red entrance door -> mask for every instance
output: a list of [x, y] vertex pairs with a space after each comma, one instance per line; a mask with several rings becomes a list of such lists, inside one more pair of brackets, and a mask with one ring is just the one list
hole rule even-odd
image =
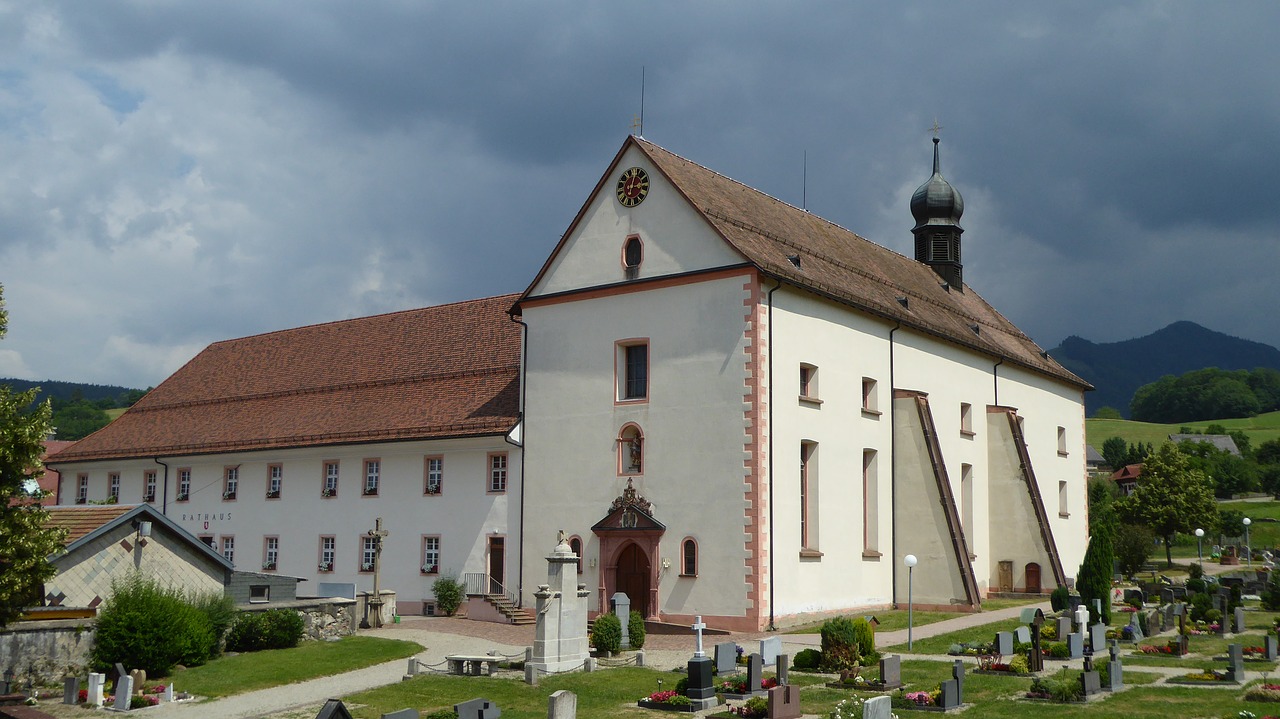
[[616, 571], [616, 590], [626, 594], [630, 600], [631, 609], [640, 612], [642, 617], [649, 617], [649, 597], [651, 568], [647, 557], [638, 545], [630, 544], [619, 556]]
[[1029, 563], [1025, 566], [1026, 586], [1026, 592], [1032, 594], [1039, 594], [1041, 591], [1041, 569], [1039, 563]]

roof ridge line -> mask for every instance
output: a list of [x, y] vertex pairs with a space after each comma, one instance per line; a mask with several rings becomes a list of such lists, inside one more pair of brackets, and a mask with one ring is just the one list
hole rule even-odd
[[340, 389], [357, 389], [373, 387], [402, 385], [425, 380], [437, 380], [490, 375], [508, 371], [514, 366], [518, 371], [518, 364], [450, 372], [431, 373], [398, 378], [392, 378], [355, 382], [340, 383], [304, 388], [228, 396], [216, 398], [169, 403], [160, 403], [143, 407], [133, 407], [128, 411], [140, 413], [181, 408], [215, 405], [242, 401], [317, 394]]

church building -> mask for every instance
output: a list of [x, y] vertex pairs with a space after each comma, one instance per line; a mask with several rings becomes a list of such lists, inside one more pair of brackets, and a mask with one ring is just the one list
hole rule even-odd
[[396, 591], [401, 614], [432, 611], [431, 581], [442, 572], [466, 578], [469, 593], [499, 595], [529, 607], [559, 531], [567, 534], [594, 613], [620, 591], [649, 619], [757, 631], [813, 615], [906, 601], [909, 554], [918, 560], [910, 575], [915, 605], [974, 611], [992, 591], [1046, 591], [1070, 581], [1087, 545], [1083, 380], [1063, 368], [963, 282], [961, 196], [941, 175], [936, 138], [932, 174], [910, 201], [916, 257], [908, 258], [637, 137], [629, 137], [524, 293], [214, 343], [110, 426], [50, 458], [63, 476], [62, 501], [151, 501], [238, 564], [316, 579], [368, 583], [368, 528], [385, 518], [382, 586]]

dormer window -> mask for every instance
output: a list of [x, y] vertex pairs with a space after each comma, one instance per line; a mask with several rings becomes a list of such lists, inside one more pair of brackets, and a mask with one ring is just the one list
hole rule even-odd
[[638, 275], [638, 271], [642, 260], [643, 250], [643, 245], [638, 235], [629, 235], [626, 240], [623, 249], [623, 266], [626, 279], [635, 279]]

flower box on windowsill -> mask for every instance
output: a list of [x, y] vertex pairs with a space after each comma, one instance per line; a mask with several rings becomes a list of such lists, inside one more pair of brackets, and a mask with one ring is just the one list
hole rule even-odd
[[362, 563], [360, 569], [361, 572], [372, 572], [374, 568], [373, 563]]
[[144, 496], [144, 502], [149, 503], [154, 503], [156, 498], [154, 493]]
[[332, 572], [332, 563], [323, 562], [318, 565], [318, 571], [323, 572]]
[[180, 502], [184, 502], [189, 500], [189, 493], [182, 493], [177, 495], [176, 501]]
[[363, 491], [363, 496], [376, 496], [378, 493], [378, 489], [375, 487], [371, 488], [367, 487]]
[[439, 495], [441, 492], [441, 486], [437, 484], [435, 485], [428, 485], [425, 493], [428, 495]]
[[324, 488], [321, 493], [322, 498], [331, 498], [336, 496], [336, 489]]
[[438, 573], [438, 565], [424, 565], [422, 568], [422, 573], [427, 574], [434, 574]]
[[223, 500], [236, 500], [236, 491], [228, 491], [223, 493]]
[[261, 569], [268, 571], [272, 571], [276, 570], [276, 562], [264, 562]]
[[87, 504], [87, 498], [82, 497], [78, 497], [76, 500], [76, 504], [82, 505]]
[[282, 496], [280, 491], [276, 491], [272, 492], [270, 491], [266, 493], [266, 499], [278, 499]]

